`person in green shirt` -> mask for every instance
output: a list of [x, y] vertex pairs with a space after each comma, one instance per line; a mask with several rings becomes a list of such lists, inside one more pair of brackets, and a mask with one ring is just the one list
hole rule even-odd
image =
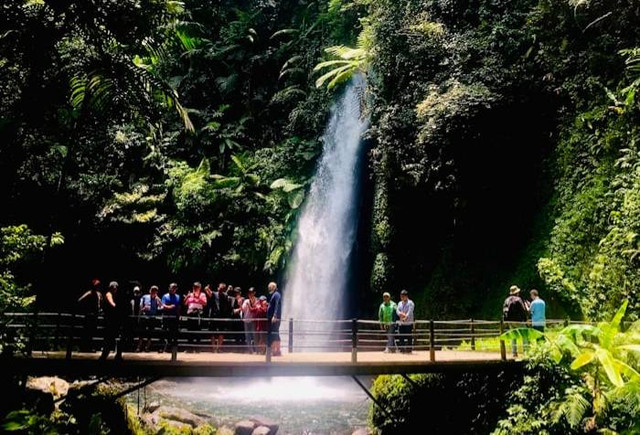
[[384, 353], [393, 353], [396, 351], [395, 336], [395, 331], [396, 327], [395, 322], [396, 320], [395, 315], [397, 307], [395, 302], [392, 301], [389, 293], [385, 292], [383, 295], [383, 301], [380, 305], [378, 315], [381, 329], [387, 332], [387, 341]]

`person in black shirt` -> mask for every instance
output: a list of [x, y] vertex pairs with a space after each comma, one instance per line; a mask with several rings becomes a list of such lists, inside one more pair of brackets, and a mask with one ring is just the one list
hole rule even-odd
[[[507, 325], [510, 329], [522, 327], [526, 327], [527, 316], [528, 310], [526, 305], [520, 295], [520, 289], [515, 285], [510, 286], [510, 295], [505, 300], [503, 306], [503, 320], [507, 322]], [[511, 339], [513, 357], [518, 357], [517, 348], [517, 343], [516, 339]], [[523, 336], [523, 347], [525, 350], [528, 346], [528, 340]]]
[[84, 352], [94, 352], [95, 350], [93, 343], [93, 339], [97, 331], [97, 320], [101, 310], [103, 297], [101, 291], [101, 283], [97, 278], [92, 281], [91, 289], [84, 293], [78, 300], [80, 310], [84, 316], [81, 345], [80, 346], [80, 350]]
[[105, 332], [102, 352], [100, 356], [100, 360], [106, 360], [112, 349], [116, 346], [116, 353], [115, 360], [122, 360], [122, 345], [117, 346], [116, 341], [120, 335], [123, 319], [127, 311], [126, 304], [123, 300], [122, 296], [118, 296], [118, 282], [112, 281], [109, 285], [108, 289], [105, 294], [104, 307], [104, 312]]

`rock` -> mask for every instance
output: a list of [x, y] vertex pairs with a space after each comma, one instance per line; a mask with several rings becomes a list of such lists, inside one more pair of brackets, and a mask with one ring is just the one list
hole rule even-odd
[[52, 395], [54, 400], [67, 395], [69, 388], [69, 383], [66, 381], [57, 377], [28, 377], [26, 388], [29, 390], [37, 390]]
[[221, 426], [217, 428], [216, 434], [219, 435], [234, 435], [234, 433], [233, 429], [227, 426]]
[[270, 428], [266, 426], [259, 426], [255, 428], [251, 434], [252, 435], [275, 435], [275, 432], [272, 432]]
[[208, 423], [204, 419], [186, 410], [179, 408], [174, 408], [166, 406], [159, 406], [151, 415], [156, 415], [163, 419], [167, 420], [171, 420], [190, 425], [193, 428]]
[[59, 398], [67, 395], [69, 390], [69, 382], [56, 377], [29, 377], [27, 381], [25, 399], [27, 403], [31, 403], [38, 412], [45, 415], [49, 414], [55, 409], [56, 405], [54, 401]]
[[253, 422], [254, 422], [256, 427], [262, 426], [266, 426], [267, 427], [271, 430], [271, 434], [274, 435], [278, 432], [279, 426], [276, 422], [265, 417], [260, 416], [256, 416], [249, 419]]
[[237, 422], [235, 425], [234, 435], [251, 435], [256, 427], [256, 423], [250, 420], [244, 420]]
[[145, 412], [152, 413], [154, 412], [161, 406], [159, 402], [155, 401], [154, 401], [150, 403], [146, 405], [146, 406], [144, 409]]
[[362, 428], [358, 428], [351, 434], [354, 435], [371, 435], [371, 433], [367, 428], [361, 427]]

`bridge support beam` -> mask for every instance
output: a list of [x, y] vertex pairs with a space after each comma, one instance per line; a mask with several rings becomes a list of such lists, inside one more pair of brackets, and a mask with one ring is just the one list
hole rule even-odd
[[395, 422], [395, 418], [394, 418], [393, 414], [386, 409], [382, 405], [373, 395], [363, 383], [355, 375], [351, 377], [355, 382], [367, 395], [372, 401], [381, 411], [386, 417]]

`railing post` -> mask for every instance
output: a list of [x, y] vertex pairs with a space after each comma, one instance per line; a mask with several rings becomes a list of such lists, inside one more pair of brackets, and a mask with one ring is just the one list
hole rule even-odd
[[[504, 340], [500, 337], [500, 348], [501, 360], [505, 361], [506, 359], [506, 348]], [[500, 322], [500, 335], [501, 337], [504, 332], [504, 322], [502, 319]]]
[[[30, 317], [31, 321], [31, 326], [29, 329], [29, 339], [27, 347], [27, 356], [31, 357], [35, 345], [35, 341], [37, 336], [38, 320], [38, 313], [37, 308]], [[25, 321], [25, 325], [28, 325], [29, 322]]]
[[266, 347], [265, 354], [266, 358], [266, 362], [269, 363], [271, 362], [272, 353], [271, 346], [271, 332], [272, 328], [271, 323], [271, 318], [267, 319], [267, 328]]
[[171, 353], [172, 351], [171, 360], [173, 362], [177, 362], [177, 357], [178, 343], [180, 332], [180, 317], [179, 315], [175, 317], [175, 326], [170, 326], [175, 329], [169, 332], [172, 340], [171, 347]]
[[475, 333], [474, 321], [472, 317], [470, 320], [470, 324], [471, 342], [471, 350], [475, 351], [476, 350]]
[[289, 318], [289, 324], [288, 349], [288, 353], [293, 353], [293, 318]]
[[434, 321], [430, 319], [429, 324], [429, 344], [430, 360], [431, 362], [435, 362], [435, 328]]
[[66, 352], [66, 360], [70, 360], [72, 356], [73, 336], [74, 335], [76, 315], [73, 313], [70, 318], [70, 322], [68, 328], [68, 332]]
[[357, 363], [357, 358], [358, 336], [358, 321], [355, 317], [353, 320], [352, 318], [352, 347], [351, 362], [353, 363]]

